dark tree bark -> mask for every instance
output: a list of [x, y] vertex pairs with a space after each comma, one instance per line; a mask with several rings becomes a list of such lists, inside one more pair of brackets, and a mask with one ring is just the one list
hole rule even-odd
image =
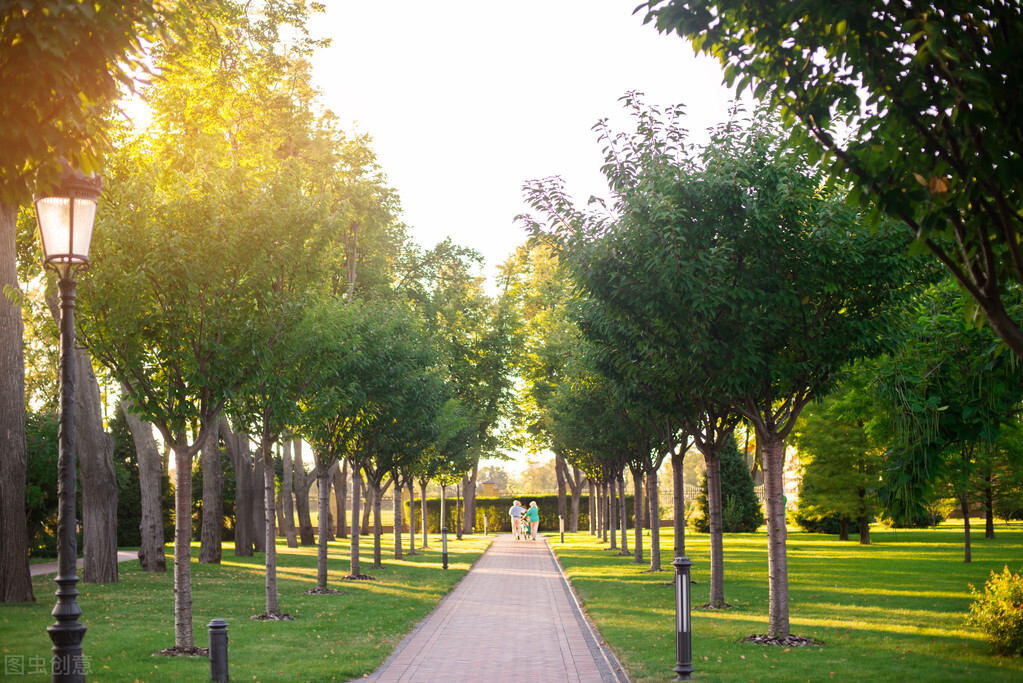
[[317, 590], [326, 592], [327, 586], [328, 541], [329, 527], [329, 493], [330, 485], [327, 471], [319, 471], [317, 478], [318, 492], [318, 535]]
[[422, 542], [421, 549], [428, 549], [427, 509], [426, 504], [426, 495], [427, 481], [424, 479], [420, 479], [419, 482], [421, 496], [420, 500], [421, 500], [420, 510], [421, 514], [421, 526]]
[[641, 469], [637, 467], [635, 468], [630, 467], [633, 478], [634, 490], [634, 556], [633, 563], [638, 564], [643, 564], [643, 537], [644, 519], [643, 474]]
[[346, 508], [348, 490], [347, 482], [348, 474], [348, 466], [347, 459], [340, 463], [336, 463], [332, 470], [332, 484], [335, 496], [335, 504], [337, 509], [336, 534], [338, 538], [348, 538]]
[[206, 564], [220, 564], [222, 555], [223, 515], [223, 475], [219, 440], [212, 433], [201, 450], [201, 462], [203, 486], [202, 520], [199, 562]]
[[971, 563], [972, 559], [971, 536], [970, 516], [968, 494], [964, 491], [960, 496], [960, 503], [964, 521], [964, 563]]
[[408, 490], [410, 503], [409, 518], [409, 549], [408, 554], [411, 556], [418, 555], [415, 548], [415, 536], [416, 512], [414, 492], [415, 492], [415, 486], [414, 477], [409, 476], [406, 483]]
[[[455, 486], [456, 496], [456, 524], [455, 522], [456, 536], [457, 540], [462, 540], [462, 516], [461, 514], [462, 510], [461, 505], [462, 497], [460, 489], [458, 485]], [[463, 474], [462, 486], [464, 486], [467, 479]]]
[[610, 550], [618, 550], [617, 541], [618, 524], [617, 517], [617, 499], [616, 488], [617, 482], [613, 476], [609, 482], [607, 503], [609, 512], [608, 527], [610, 538]]
[[571, 499], [569, 516], [566, 520], [566, 526], [568, 531], [573, 532], [578, 532], [578, 520], [580, 501], [582, 490], [587, 481], [578, 468], [573, 465], [570, 473], [566, 470], [566, 477], [571, 493]]
[[555, 468], [557, 481], [558, 503], [558, 514], [561, 519], [568, 521], [568, 508], [566, 495], [567, 465], [562, 454], [559, 449], [554, 451], [555, 455]]
[[710, 545], [711, 577], [710, 584], [709, 605], [716, 608], [722, 607], [726, 604], [724, 598], [723, 563], [723, 528], [722, 511], [720, 503], [721, 499], [720, 458], [716, 453], [709, 451], [703, 451], [707, 469], [706, 474], [707, 486]]
[[868, 545], [871, 543], [870, 538], [869, 518], [865, 515], [861, 515], [859, 518], [859, 541], [861, 545]]
[[993, 500], [993, 491], [991, 475], [989, 471], [984, 478], [984, 487], [983, 491], [984, 499], [985, 523], [985, 538], [995, 538], [994, 527]]
[[[360, 535], [368, 535], [369, 531], [369, 527], [370, 515], [373, 509], [373, 490], [367, 476], [364, 487], [364, 503], [362, 517], [360, 527]], [[353, 521], [355, 517], [353, 513]]]
[[165, 573], [167, 569], [164, 547], [165, 542], [161, 496], [162, 460], [153, 432], [153, 426], [149, 423], [143, 423], [131, 409], [131, 400], [127, 388], [122, 385], [122, 409], [133, 438], [138, 462], [139, 475], [141, 516], [140, 529], [141, 543], [138, 555], [143, 571]]
[[84, 349], [76, 348], [74, 354], [76, 385], [78, 389], [75, 393], [77, 450], [82, 488], [82, 509], [84, 569], [82, 579], [83, 583], [108, 583], [118, 581], [117, 540], [117, 484], [113, 461], [114, 438], [104, 430], [101, 397], [89, 354]]
[[252, 490], [253, 492], [251, 458], [249, 454], [245, 437], [232, 431], [226, 418], [222, 417], [218, 423], [220, 435], [225, 444], [235, 472], [235, 542], [234, 555], [242, 557], [252, 557], [254, 544], [252, 536], [255, 531], [252, 522]]
[[839, 541], [849, 541], [848, 519], [845, 515], [841, 515], [839, 522]]
[[0, 602], [10, 603], [34, 601], [28, 558], [28, 540], [25, 496], [27, 459], [25, 421], [24, 359], [23, 349], [24, 337], [22, 314], [19, 304], [6, 296], [4, 290], [19, 292], [16, 263], [16, 222], [18, 207], [0, 202]]
[[[625, 486], [624, 471], [620, 471], [618, 477], [618, 487], [620, 512], [619, 516], [621, 532], [622, 546], [621, 555], [629, 555], [627, 544], [628, 533], [627, 520], [627, 505], [625, 491]], [[643, 528], [640, 524], [640, 534]]]
[[660, 548], [660, 525], [658, 491], [657, 467], [647, 472], [647, 498], [649, 505], [650, 547], [650, 571], [661, 571]]
[[283, 527], [288, 548], [294, 548], [298, 546], [294, 518], [293, 469], [290, 440], [286, 440], [283, 445], [282, 497], [283, 505]]
[[394, 559], [399, 560], [403, 559], [402, 534], [403, 517], [402, 502], [402, 487], [398, 482], [397, 474], [395, 474], [395, 491], [392, 498], [393, 502], [394, 528], [393, 526], [394, 540]]
[[591, 536], [597, 536], [597, 507], [598, 503], [597, 498], [597, 488], [595, 483], [591, 477], [589, 481], [588, 512], [589, 530]]
[[685, 454], [681, 448], [677, 448], [672, 453], [673, 499], [674, 557], [685, 557], [685, 512], [683, 467]]
[[311, 521], [309, 502], [309, 491], [316, 478], [315, 470], [307, 473], [304, 469], [301, 440], [293, 440], [294, 461], [293, 484], [295, 504], [299, 522], [299, 534], [302, 546], [312, 546], [316, 544], [315, 535]]
[[[252, 535], [252, 540], [255, 552], [265, 552], [267, 547], [266, 542], [265, 525], [266, 495], [264, 483], [264, 475], [265, 467], [264, 458], [257, 447], [257, 452], [252, 455], [252, 473], [251, 477], [252, 493], [251, 503]], [[246, 435], [238, 435], [243, 439], [248, 443]]]
[[350, 577], [356, 578], [360, 576], [360, 535], [356, 527], [359, 516], [361, 500], [362, 500], [362, 478], [359, 466], [353, 462], [352, 465], [352, 492], [353, 508], [352, 515], [353, 525], [351, 537], [350, 552]]

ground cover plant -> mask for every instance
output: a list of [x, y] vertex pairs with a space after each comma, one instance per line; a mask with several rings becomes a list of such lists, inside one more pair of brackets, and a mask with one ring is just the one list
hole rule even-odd
[[[207, 624], [214, 618], [224, 618], [229, 624], [229, 659], [231, 680], [298, 682], [345, 681], [373, 672], [403, 638], [467, 572], [493, 538], [475, 534], [460, 541], [449, 539], [449, 571], [443, 571], [439, 536], [430, 538], [430, 549], [400, 561], [388, 559], [394, 548], [384, 539], [384, 569], [366, 571], [374, 581], [341, 581], [349, 568], [349, 540], [330, 541], [328, 587], [344, 591], [339, 595], [306, 595], [305, 591], [316, 586], [317, 547], [289, 548], [278, 539], [278, 586], [282, 611], [295, 617], [294, 621], [256, 622], [249, 618], [264, 611], [264, 572], [262, 552], [252, 557], [235, 557], [231, 546], [225, 543], [222, 565], [198, 564], [198, 543], [192, 546], [194, 635], [197, 646], [208, 646]], [[90, 669], [87, 681], [126, 681], [209, 680], [209, 666], [207, 658], [151, 656], [174, 643], [172, 572], [156, 574], [142, 572], [136, 561], [121, 564], [118, 584], [79, 585], [79, 601], [88, 630], [83, 645]], [[36, 604], [0, 604], [0, 680], [44, 680], [48, 675], [51, 643], [45, 629], [53, 622], [53, 575], [34, 577]], [[25, 675], [12, 675], [20, 663]], [[45, 674], [38, 670], [46, 661]]]
[[[707, 681], [954, 680], [1023, 681], [1023, 657], [997, 657], [981, 632], [965, 623], [973, 597], [969, 585], [982, 586], [992, 572], [1023, 570], [1023, 525], [995, 525], [996, 539], [974, 538], [973, 562], [962, 562], [963, 520], [952, 520], [935, 529], [909, 530], [871, 529], [871, 546], [837, 541], [837, 537], [788, 531], [792, 632], [823, 643], [821, 647], [783, 648], [742, 643], [745, 636], [767, 633], [767, 559], [762, 532], [724, 536], [725, 599], [733, 608], [692, 612], [693, 653], [696, 679]], [[670, 680], [675, 661], [674, 597], [671, 571], [653, 573], [611, 553], [587, 533], [566, 534], [563, 546], [552, 536], [551, 544], [600, 634], [622, 661], [633, 683]], [[693, 604], [701, 605], [707, 602], [709, 575], [709, 543], [705, 533], [686, 536], [687, 554], [693, 562]], [[672, 539], [662, 539], [662, 565], [670, 569]]]

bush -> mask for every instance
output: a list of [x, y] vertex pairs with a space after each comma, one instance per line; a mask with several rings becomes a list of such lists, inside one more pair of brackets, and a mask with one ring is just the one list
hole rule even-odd
[[987, 636], [996, 653], [1010, 655], [1015, 655], [1023, 651], [1023, 578], [1018, 574], [1010, 574], [1007, 565], [1001, 574], [992, 573], [985, 586], [985, 593], [979, 594], [971, 584], [971, 593], [976, 597], [970, 608], [968, 623], [975, 626]]
[[[753, 481], [735, 442], [731, 436], [721, 452], [721, 487], [723, 532], [728, 533], [754, 533], [763, 522], [764, 514], [756, 495]], [[702, 475], [701, 484], [701, 492], [697, 499], [697, 514], [688, 517], [690, 529], [702, 533], [709, 533], [709, 518], [706, 475]]]

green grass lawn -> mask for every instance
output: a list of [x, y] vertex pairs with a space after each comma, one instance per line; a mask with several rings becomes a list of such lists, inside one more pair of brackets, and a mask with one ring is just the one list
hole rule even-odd
[[[278, 539], [278, 578], [281, 610], [297, 618], [293, 621], [267, 622], [249, 620], [264, 611], [264, 555], [241, 559], [233, 555], [233, 546], [225, 543], [222, 565], [199, 565], [198, 544], [194, 544], [192, 560], [194, 634], [196, 646], [208, 646], [207, 624], [215, 617], [229, 622], [229, 660], [232, 681], [346, 681], [374, 671], [404, 637], [466, 573], [493, 538], [479, 535], [449, 542], [449, 571], [442, 570], [439, 536], [430, 538], [431, 549], [418, 556], [395, 562], [389, 536], [384, 536], [384, 569], [372, 570], [372, 537], [361, 538], [361, 571], [376, 578], [372, 581], [340, 581], [349, 569], [349, 541], [331, 542], [327, 586], [345, 591], [343, 595], [305, 595], [316, 583], [316, 547], [289, 549]], [[120, 581], [115, 584], [78, 584], [83, 623], [89, 628], [82, 647], [90, 665], [89, 681], [131, 681], [210, 680], [208, 659], [152, 656], [155, 652], [173, 645], [173, 575], [143, 573], [136, 562], [121, 563]], [[49, 615], [55, 601], [53, 575], [34, 578], [36, 604], [0, 605], [0, 679], [16, 681], [48, 680], [49, 674], [12, 673], [9, 657], [22, 662], [27, 672], [49, 660], [51, 643], [45, 629], [55, 620]]]
[[[995, 657], [980, 632], [963, 624], [971, 599], [969, 583], [981, 590], [991, 571], [1008, 565], [1013, 572], [1023, 571], [1023, 525], [996, 525], [996, 539], [983, 539], [983, 525], [974, 519], [973, 563], [964, 564], [962, 520], [944, 524], [936, 530], [871, 530], [872, 546], [837, 541], [837, 537], [789, 532], [788, 545], [791, 632], [822, 642], [824, 646], [788, 649], [742, 643], [746, 635], [766, 633], [768, 606], [766, 532], [724, 536], [725, 598], [735, 608], [716, 611], [696, 610], [692, 617], [695, 678], [707, 681], [894, 681], [1023, 681], [1023, 658]], [[549, 538], [586, 610], [635, 683], [670, 680], [675, 662], [674, 599], [671, 572], [649, 574], [649, 537], [644, 538], [647, 564], [640, 566], [613, 554], [587, 533], [567, 534], [563, 546], [556, 535]], [[706, 534], [687, 534], [687, 553], [693, 564], [693, 603], [706, 604], [709, 588], [709, 546]], [[671, 571], [672, 529], [662, 529], [662, 563]]]

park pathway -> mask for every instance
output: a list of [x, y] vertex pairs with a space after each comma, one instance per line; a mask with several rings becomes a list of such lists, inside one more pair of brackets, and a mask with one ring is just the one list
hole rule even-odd
[[[58, 562], [54, 561], [50, 562], [30, 565], [30, 572], [31, 576], [43, 575], [52, 573], [56, 574], [58, 570]], [[130, 551], [118, 550], [117, 555], [117, 559], [118, 563], [138, 559], [138, 551]], [[78, 569], [82, 569], [84, 565], [84, 558], [78, 558], [77, 563]]]
[[485, 683], [561, 683], [628, 682], [623, 670], [585, 618], [544, 537], [536, 541], [516, 540], [509, 534], [497, 536], [485, 553], [458, 585], [400, 645], [392, 655], [368, 680], [378, 683], [458, 681]]

